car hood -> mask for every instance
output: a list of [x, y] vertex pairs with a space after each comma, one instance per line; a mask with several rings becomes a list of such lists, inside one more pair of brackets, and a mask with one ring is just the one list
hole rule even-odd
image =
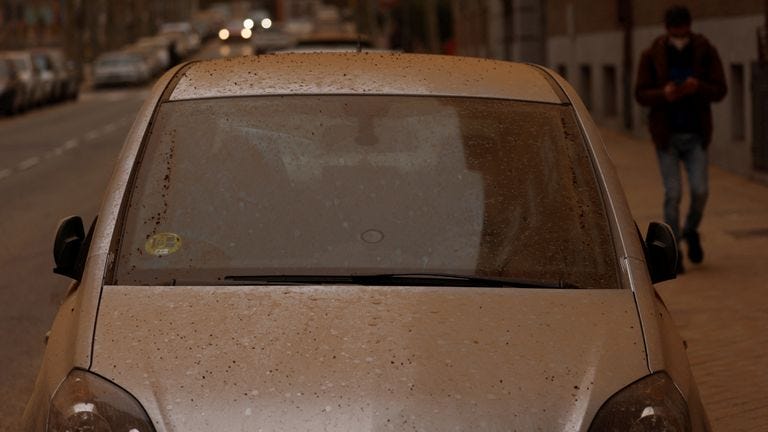
[[597, 409], [615, 392], [649, 372], [633, 293], [628, 290], [562, 290], [469, 288], [325, 286], [193, 287], [107, 287], [103, 291], [95, 334], [92, 370], [123, 387], [140, 401], [160, 431], [259, 430], [267, 431], [304, 430], [372, 431], [381, 430], [528, 430], [567, 431], [585, 430]]

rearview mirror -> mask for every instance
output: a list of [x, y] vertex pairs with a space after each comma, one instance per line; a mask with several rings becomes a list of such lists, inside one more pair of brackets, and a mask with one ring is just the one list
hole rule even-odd
[[654, 284], [668, 280], [675, 279], [677, 274], [678, 254], [677, 242], [671, 228], [666, 224], [652, 221], [649, 225], [645, 240], [646, 250], [646, 261], [651, 279]]
[[56, 266], [53, 270], [54, 273], [69, 277], [78, 281], [82, 275], [82, 269], [78, 264], [78, 258], [85, 239], [84, 229], [82, 219], [78, 216], [71, 216], [62, 220], [59, 224], [54, 243], [53, 253]]

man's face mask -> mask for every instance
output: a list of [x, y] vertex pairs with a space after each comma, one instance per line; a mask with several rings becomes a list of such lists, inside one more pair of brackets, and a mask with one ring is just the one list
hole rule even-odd
[[670, 43], [678, 50], [681, 51], [688, 45], [690, 41], [690, 37], [689, 36], [679, 37], [675, 37], [673, 36], [669, 38]]

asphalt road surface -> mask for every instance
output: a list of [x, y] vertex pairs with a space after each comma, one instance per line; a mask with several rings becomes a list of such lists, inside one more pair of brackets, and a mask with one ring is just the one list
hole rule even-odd
[[[61, 218], [71, 215], [80, 215], [87, 227], [94, 218], [125, 137], [139, 108], [149, 93], [149, 86], [82, 91], [79, 100], [30, 111], [20, 116], [0, 118], [0, 431], [20, 431], [20, 416], [32, 390], [44, 349], [44, 338], [69, 284], [68, 278], [53, 274], [52, 248], [55, 231]], [[195, 56], [199, 59], [250, 54], [247, 46], [211, 43]]]
[[68, 285], [68, 279], [51, 273], [53, 237], [59, 220], [68, 215], [81, 215], [88, 224], [94, 217], [123, 141], [136, 113], [148, 91], [144, 88], [84, 93], [79, 101], [33, 111], [19, 117], [0, 119], [0, 288], [0, 347], [0, 413], [0, 430], [19, 431], [18, 418], [31, 391], [44, 347], [44, 337]]

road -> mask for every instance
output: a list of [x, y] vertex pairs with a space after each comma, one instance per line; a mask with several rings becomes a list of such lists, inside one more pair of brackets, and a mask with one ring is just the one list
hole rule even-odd
[[[0, 309], [0, 431], [19, 431], [19, 417], [31, 390], [44, 347], [43, 340], [68, 284], [67, 279], [52, 274], [52, 239], [59, 219], [69, 214], [81, 215], [88, 224], [93, 217], [127, 131], [148, 90], [140, 88], [85, 92], [77, 102], [49, 107], [12, 118], [0, 118]], [[702, 229], [707, 258], [703, 266], [689, 266], [687, 275], [658, 287], [688, 345], [691, 363], [716, 432], [768, 430], [768, 335], [768, 307], [764, 299], [768, 285], [768, 188], [713, 168], [712, 196]], [[650, 143], [605, 130], [609, 150], [618, 169], [636, 219], [643, 228], [651, 219], [660, 219], [661, 187]], [[214, 44], [199, 56], [210, 57], [243, 52], [236, 47], [226, 49]]]
[[34, 378], [42, 356], [44, 336], [68, 285], [67, 279], [52, 274], [52, 241], [59, 219], [76, 213], [89, 222], [95, 216], [100, 199], [125, 136], [140, 105], [148, 92], [145, 88], [83, 94], [79, 101], [30, 112], [18, 118], [0, 119], [0, 226], [0, 303], [2, 310], [0, 317], [0, 409], [3, 414], [0, 423], [0, 430], [20, 430], [15, 418], [19, 415], [32, 389]]
[[[34, 110], [17, 117], [0, 117], [0, 276], [0, 396], [0, 431], [20, 431], [19, 417], [31, 392], [44, 349], [44, 338], [68, 286], [68, 279], [51, 273], [53, 238], [60, 219], [69, 215], [80, 215], [87, 225], [95, 217], [103, 193], [126, 135], [140, 106], [149, 93], [149, 86], [131, 88], [83, 91], [79, 100]], [[223, 46], [212, 42], [194, 57], [200, 59], [246, 54], [250, 51], [242, 45]]]

